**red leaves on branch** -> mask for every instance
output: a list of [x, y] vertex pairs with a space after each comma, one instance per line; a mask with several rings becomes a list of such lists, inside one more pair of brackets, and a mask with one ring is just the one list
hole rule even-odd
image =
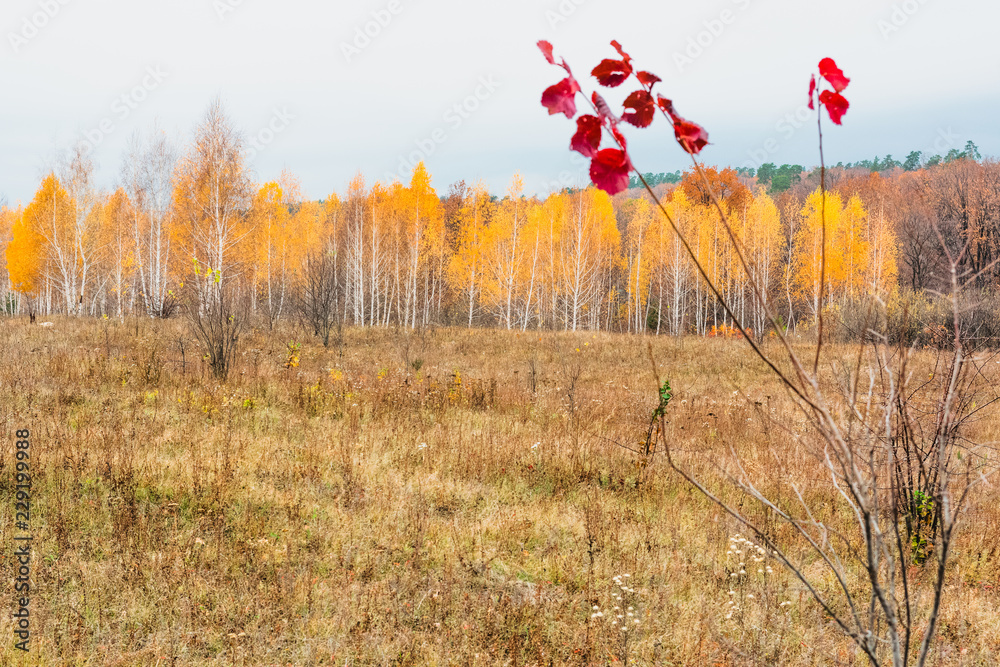
[[542, 105], [546, 107], [550, 115], [564, 113], [567, 118], [572, 118], [576, 115], [575, 94], [581, 90], [579, 85], [574, 78], [570, 76], [544, 90], [541, 100]]
[[848, 100], [838, 93], [828, 91], [824, 91], [819, 95], [820, 102], [827, 110], [832, 122], [838, 125], [842, 124], [842, 118], [849, 108], [849, 104]]
[[574, 150], [589, 158], [593, 158], [597, 154], [601, 139], [602, 133], [602, 125], [601, 121], [598, 117], [591, 115], [582, 115], [577, 120], [577, 132], [572, 136], [570, 147]]
[[[618, 120], [602, 97], [594, 91], [591, 99], [598, 116], [586, 114], [577, 119], [577, 130], [571, 139], [570, 148], [591, 159], [590, 176], [596, 186], [612, 195], [627, 188], [631, 164], [625, 149], [625, 139], [616, 129]], [[564, 113], [569, 119], [576, 115], [575, 95], [582, 90], [564, 59], [557, 65], [566, 71], [568, 77], [546, 89], [540, 102], [548, 109], [550, 115]], [[630, 56], [622, 50], [617, 42], [612, 43], [624, 60], [618, 61], [606, 60], [594, 70], [595, 74], [604, 85], [620, 85], [632, 72]], [[598, 150], [605, 126], [609, 129], [623, 148]], [[551, 43], [541, 39], [537, 44], [549, 64], [556, 64]]]
[[830, 58], [825, 58], [819, 62], [819, 70], [820, 74], [834, 89], [835, 93], [841, 93], [845, 90], [851, 80], [845, 76], [842, 70], [838, 68], [834, 60]]
[[591, 162], [590, 175], [592, 182], [599, 188], [612, 195], [627, 189], [629, 181], [629, 173], [632, 167], [626, 152], [618, 149], [608, 148], [598, 152]]
[[[834, 90], [822, 90], [819, 95], [820, 105], [826, 108], [832, 123], [842, 125], [842, 118], [846, 113], [850, 105], [847, 99], [840, 94], [846, 89], [850, 81], [832, 58], [825, 58], [819, 62], [819, 74]], [[818, 84], [815, 74], [810, 78], [809, 99], [809, 108], [813, 109]]]
[[633, 109], [635, 112], [627, 112], [622, 115], [622, 120], [640, 128], [644, 128], [650, 125], [653, 119], [656, 108], [652, 95], [648, 92], [644, 90], [637, 90], [630, 94], [624, 102], [623, 106], [627, 109]]
[[622, 84], [632, 73], [632, 68], [629, 62], [625, 60], [620, 60], [604, 59], [592, 70], [592, 74], [602, 86], [609, 87], [616, 87]]
[[[708, 143], [708, 135], [704, 128], [679, 116], [670, 100], [658, 95], [655, 100], [650, 90], [662, 79], [651, 72], [634, 70], [631, 57], [617, 41], [611, 41], [621, 60], [604, 59], [591, 72], [601, 86], [618, 87], [634, 74], [643, 88], [629, 93], [623, 104], [625, 111], [619, 119], [603, 97], [594, 90], [590, 99], [597, 115], [585, 114], [577, 119], [577, 129], [571, 139], [570, 148], [591, 159], [590, 176], [593, 184], [613, 196], [628, 187], [630, 170], [633, 169], [627, 150], [626, 140], [619, 130], [619, 120], [640, 128], [648, 127], [653, 121], [657, 107], [667, 115], [674, 128], [676, 139], [683, 149], [693, 155], [699, 153]], [[542, 40], [536, 43], [549, 64], [557, 65], [566, 71], [566, 78], [545, 90], [542, 96], [542, 103], [551, 115], [562, 113], [572, 119], [576, 114], [575, 94], [582, 91], [564, 59], [556, 63], [551, 42]], [[617, 143], [619, 148], [599, 149], [604, 131], [608, 131]], [[833, 69], [829, 69], [831, 76], [835, 76]]]
[[[604, 59], [591, 71], [599, 84], [606, 87], [618, 87], [634, 74], [643, 88], [628, 95], [623, 104], [626, 110], [619, 119], [639, 128], [646, 128], [652, 123], [657, 107], [668, 117], [673, 126], [676, 140], [686, 152], [695, 156], [709, 143], [707, 131], [699, 124], [686, 120], [677, 113], [671, 100], [659, 95], [653, 100], [652, 87], [662, 79], [648, 71], [634, 71], [631, 57], [617, 41], [611, 41], [621, 60]], [[586, 114], [577, 119], [577, 129], [570, 142], [570, 148], [591, 159], [590, 176], [594, 185], [613, 196], [628, 187], [631, 165], [625, 138], [618, 129], [619, 120], [601, 95], [594, 91], [590, 99], [597, 115]], [[575, 94], [582, 90], [564, 59], [556, 63], [551, 42], [541, 40], [537, 44], [549, 64], [557, 65], [566, 71], [566, 78], [544, 90], [541, 101], [551, 115], [562, 113], [572, 119], [576, 114]], [[827, 111], [833, 123], [840, 125], [850, 105], [841, 94], [851, 82], [831, 58], [825, 58], [819, 62], [819, 77], [833, 89], [819, 91], [818, 100]], [[821, 81], [813, 73], [809, 87], [809, 108], [813, 110]], [[621, 148], [599, 149], [604, 130], [610, 133]]]
[[[564, 113], [568, 118], [572, 118], [576, 115], [575, 94], [581, 91], [580, 87], [567, 64], [562, 60], [558, 65], [566, 71], [568, 76], [558, 83], [551, 86], [544, 91], [541, 100], [542, 105], [546, 107], [550, 115]], [[540, 40], [537, 45], [549, 63], [555, 65], [552, 44], [544, 40]]]

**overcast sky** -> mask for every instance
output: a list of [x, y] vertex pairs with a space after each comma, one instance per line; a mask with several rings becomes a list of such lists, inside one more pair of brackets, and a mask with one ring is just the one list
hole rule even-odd
[[[833, 57], [852, 80], [846, 94], [852, 104], [843, 126], [826, 132], [827, 161], [853, 161], [890, 153], [900, 160], [913, 149], [939, 154], [973, 139], [985, 155], [1000, 155], [1000, 56], [995, 33], [1000, 22], [1000, 3], [977, 0], [845, 0], [841, 1], [749, 0], [612, 2], [601, 0], [502, 0], [374, 0], [325, 2], [294, 0], [2, 0], [0, 70], [4, 98], [0, 110], [0, 197], [27, 202], [58, 153], [84, 138], [92, 140], [100, 186], [114, 188], [128, 135], [158, 124], [184, 144], [214, 98], [220, 95], [233, 121], [258, 148], [252, 162], [259, 180], [275, 179], [285, 167], [297, 174], [311, 199], [341, 191], [359, 170], [370, 181], [409, 177], [409, 161], [424, 156], [439, 195], [454, 181], [483, 179], [495, 192], [503, 192], [514, 171], [522, 173], [529, 194], [586, 183], [586, 163], [567, 150], [574, 124], [563, 116], [549, 116], [538, 101], [544, 88], [560, 79], [561, 71], [545, 63], [534, 42], [547, 38], [570, 64], [588, 92], [595, 86], [588, 72], [601, 58], [615, 56], [608, 41], [619, 39], [641, 67], [662, 76], [660, 92], [674, 100], [679, 113], [706, 126], [712, 143], [702, 154], [708, 164], [747, 166], [763, 162], [818, 164], [814, 120], [802, 124], [809, 75], [822, 57]], [[688, 164], [660, 117], [649, 130], [627, 129], [636, 165], [644, 172], [683, 170]], [[616, 106], [628, 90], [607, 95]]]

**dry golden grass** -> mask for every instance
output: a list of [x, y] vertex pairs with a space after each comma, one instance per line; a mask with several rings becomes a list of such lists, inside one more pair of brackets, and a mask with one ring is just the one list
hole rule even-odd
[[[440, 329], [428, 331], [348, 330], [342, 348], [323, 349], [295, 328], [251, 335], [227, 383], [214, 382], [189, 339], [181, 362], [181, 322], [84, 322], [59, 319], [47, 330], [21, 321], [0, 321], [0, 422], [6, 435], [0, 452], [3, 564], [11, 566], [14, 500], [11, 475], [14, 429], [32, 429], [33, 535], [32, 653], [15, 651], [9, 612], [0, 621], [0, 663], [52, 665], [615, 665], [627, 652], [632, 665], [861, 665], [864, 661], [776, 562], [749, 563], [747, 576], [730, 577], [740, 567], [725, 555], [740, 528], [670, 472], [660, 457], [643, 470], [635, 454], [609, 441], [632, 445], [642, 438], [657, 397], [643, 337]], [[737, 340], [654, 339], [654, 355], [675, 390], [668, 435], [700, 474], [722, 490], [717, 466], [732, 445], [753, 474], [769, 475], [777, 495], [786, 476], [810, 485], [810, 503], [830, 523], [848, 525], [816, 462], [776, 426], [797, 424], [783, 391]], [[998, 493], [985, 486], [975, 497], [952, 564], [934, 665], [991, 665], [1000, 653]], [[637, 623], [627, 634], [611, 625], [615, 576], [623, 575]], [[999, 420], [978, 423], [979, 437], [997, 441]], [[300, 365], [286, 369], [290, 340], [302, 342]], [[727, 618], [731, 580], [741, 609]]]

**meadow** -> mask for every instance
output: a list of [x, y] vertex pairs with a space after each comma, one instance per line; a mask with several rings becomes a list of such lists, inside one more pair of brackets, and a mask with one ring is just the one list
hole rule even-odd
[[[12, 570], [15, 493], [13, 475], [15, 429], [30, 429], [32, 458], [32, 651], [15, 651], [10, 612], [0, 619], [0, 663], [12, 665], [861, 665], [867, 661], [779, 563], [760, 554], [754, 537], [670, 470], [660, 450], [647, 459], [639, 453], [658, 394], [650, 357], [673, 388], [665, 435], [685, 465], [751, 517], [767, 517], [726, 483], [724, 459], [734, 454], [779, 497], [792, 479], [803, 487], [809, 504], [829, 525], [849, 529], [852, 519], [821, 480], [829, 476], [811, 450], [787, 435], [805, 423], [781, 386], [739, 339], [442, 328], [346, 328], [326, 348], [288, 322], [247, 334], [226, 382], [216, 381], [182, 320], [52, 318], [53, 327], [30, 326], [26, 318], [0, 319], [0, 431], [0, 538], [3, 568]], [[992, 665], [1000, 653], [1000, 494], [994, 484], [976, 487], [950, 562], [941, 623], [929, 665]], [[971, 426], [980, 442], [1000, 441], [1000, 419], [987, 412]], [[917, 599], [932, 568], [912, 565], [911, 578]], [[831, 345], [827, 358], [849, 357], [856, 347]], [[778, 542], [786, 535], [779, 526], [766, 526]]]

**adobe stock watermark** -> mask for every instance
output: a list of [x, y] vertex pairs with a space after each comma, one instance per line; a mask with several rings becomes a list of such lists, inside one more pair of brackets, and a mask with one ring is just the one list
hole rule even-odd
[[349, 63], [371, 45], [372, 41], [382, 34], [383, 30], [387, 29], [392, 22], [403, 10], [402, 0], [389, 0], [385, 7], [371, 13], [371, 18], [361, 25], [356, 26], [351, 42], [341, 41], [340, 46], [341, 51], [347, 63]]
[[71, 0], [41, 0], [38, 4], [38, 10], [29, 15], [22, 18], [21, 24], [16, 32], [12, 31], [8, 33], [8, 40], [15, 55], [42, 31], [60, 12]]
[[[480, 77], [472, 93], [450, 107], [442, 114], [442, 120], [452, 132], [461, 127], [480, 107], [482, 103], [489, 99], [502, 84], [491, 75]], [[415, 150], [406, 155], [400, 155], [397, 173], [387, 173], [388, 182], [395, 180], [404, 181], [407, 174], [411, 173], [418, 164], [434, 154], [442, 144], [446, 143], [449, 138], [449, 129], [439, 126], [430, 132], [423, 138], [414, 140]]]
[[903, 0], [902, 2], [893, 4], [889, 16], [878, 20], [876, 25], [884, 40], [889, 40], [892, 35], [901, 29], [918, 13], [922, 6], [926, 4], [929, 0]]
[[249, 146], [247, 154], [247, 162], [251, 161], [268, 147], [275, 139], [279, 135], [287, 129], [295, 118], [285, 107], [279, 109], [275, 108], [269, 121], [255, 133], [248, 136], [247, 142]]
[[170, 75], [159, 66], [147, 66], [145, 75], [138, 84], [114, 99], [109, 108], [110, 114], [101, 119], [96, 126], [83, 132], [83, 138], [78, 144], [84, 153], [88, 154], [102, 144], [106, 138], [114, 132], [120, 124], [128, 119], [132, 114]]
[[744, 11], [750, 7], [752, 0], [731, 0], [732, 4], [736, 6], [737, 10], [723, 9], [716, 17], [702, 22], [703, 29], [688, 39], [685, 48], [681, 51], [674, 51], [673, 57], [678, 73], [682, 73], [685, 68], [693, 64], [722, 37], [728, 27], [734, 24], [737, 20], [740, 12]]
[[557, 5], [545, 11], [545, 17], [551, 30], [555, 30], [559, 25], [568, 21], [576, 12], [578, 8], [587, 2], [587, 0], [561, 0]]
[[213, 7], [220, 21], [224, 21], [226, 19], [227, 15], [235, 11], [244, 4], [245, 0], [213, 0]]
[[757, 169], [762, 165], [771, 161], [772, 156], [780, 150], [783, 144], [789, 140], [802, 128], [815, 122], [815, 111], [809, 109], [808, 105], [803, 104], [793, 112], [786, 113], [782, 118], [775, 123], [774, 128], [775, 134], [765, 140], [759, 148], [748, 151], [749, 160], [743, 163], [744, 167]]

